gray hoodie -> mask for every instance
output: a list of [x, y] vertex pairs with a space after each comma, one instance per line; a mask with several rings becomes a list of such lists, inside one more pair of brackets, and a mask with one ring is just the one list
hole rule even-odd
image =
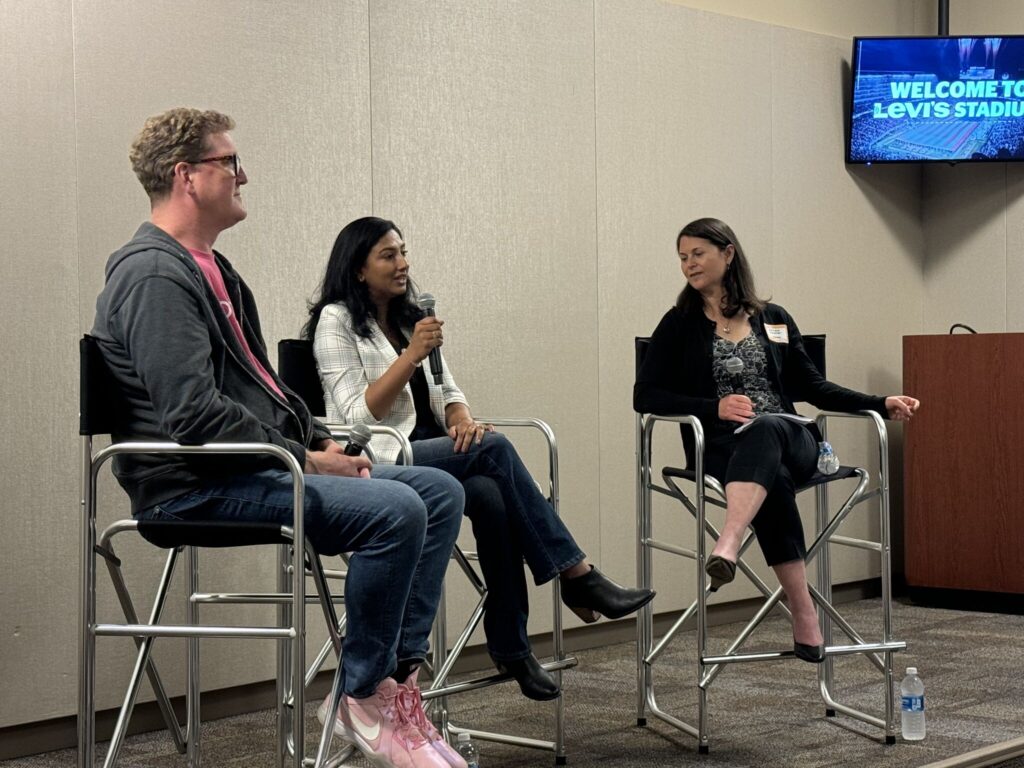
[[[98, 297], [93, 333], [127, 403], [115, 440], [170, 440], [191, 446], [216, 441], [273, 443], [287, 449], [304, 465], [306, 447], [331, 435], [311, 415], [303, 402], [278, 378], [268, 358], [252, 293], [223, 256], [215, 254], [237, 317], [252, 353], [273, 377], [287, 398], [286, 402], [262, 381], [237, 338], [204, 277], [185, 247], [151, 223], [143, 223], [131, 241], [111, 256], [106, 267], [106, 285]], [[277, 460], [255, 456], [120, 456], [115, 459], [114, 473], [131, 498], [133, 513], [187, 492], [215, 479], [281, 466]]]

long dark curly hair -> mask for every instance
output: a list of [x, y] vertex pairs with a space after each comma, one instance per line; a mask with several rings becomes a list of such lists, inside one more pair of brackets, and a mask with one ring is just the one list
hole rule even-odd
[[[732, 318], [742, 310], [753, 316], [764, 308], [766, 301], [756, 295], [753, 275], [741, 245], [731, 227], [722, 221], [714, 218], [702, 218], [691, 222], [682, 229], [677, 237], [676, 244], [677, 252], [681, 239], [685, 236], [701, 238], [709, 241], [720, 249], [733, 245], [734, 255], [723, 278], [724, 299], [722, 312], [725, 317]], [[703, 312], [704, 298], [699, 292], [687, 284], [679, 295], [676, 306], [685, 312]]]
[[[372, 248], [393, 229], [402, 239], [402, 233], [392, 221], [376, 217], [364, 217], [351, 222], [340, 231], [334, 243], [317, 297], [309, 306], [309, 318], [301, 333], [304, 338], [313, 340], [322, 309], [329, 304], [343, 303], [351, 315], [356, 333], [365, 339], [372, 335], [370, 320], [376, 317], [376, 306], [371, 300], [367, 286], [358, 278]], [[405, 294], [391, 299], [388, 308], [388, 321], [396, 327], [410, 327], [425, 315], [416, 303], [416, 286], [409, 279]]]

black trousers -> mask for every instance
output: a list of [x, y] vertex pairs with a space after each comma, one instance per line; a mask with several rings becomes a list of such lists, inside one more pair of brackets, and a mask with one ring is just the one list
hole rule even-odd
[[771, 566], [804, 558], [806, 554], [805, 538], [795, 496], [797, 488], [812, 476], [816, 468], [818, 446], [814, 435], [804, 426], [788, 420], [767, 415], [759, 418], [740, 435], [729, 434], [708, 441], [705, 457], [705, 471], [726, 485], [731, 482], [753, 482], [767, 489], [767, 496], [751, 523], [767, 563]]

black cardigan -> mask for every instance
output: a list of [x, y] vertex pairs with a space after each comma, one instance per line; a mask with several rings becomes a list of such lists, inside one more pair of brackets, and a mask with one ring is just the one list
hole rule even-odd
[[[694, 415], [700, 420], [709, 441], [730, 434], [738, 425], [718, 419], [718, 395], [712, 367], [715, 324], [700, 311], [685, 312], [674, 306], [663, 317], [653, 334], [634, 386], [633, 406], [637, 412], [664, 415]], [[766, 377], [780, 397], [785, 412], [796, 413], [793, 402], [805, 401], [820, 409], [847, 412], [872, 410], [887, 418], [885, 398], [863, 394], [829, 382], [822, 376], [808, 356], [796, 323], [783, 307], [768, 303], [763, 310], [750, 318], [751, 328], [766, 349]], [[764, 325], [786, 326], [788, 343], [770, 341]], [[688, 427], [682, 431], [688, 459], [693, 459]]]

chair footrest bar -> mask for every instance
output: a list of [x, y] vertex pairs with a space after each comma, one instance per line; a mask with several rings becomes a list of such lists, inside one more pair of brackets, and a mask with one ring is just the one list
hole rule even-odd
[[885, 730], [887, 725], [884, 720], [844, 705], [830, 699], [825, 702], [829, 708], [837, 712]]
[[854, 538], [833, 534], [829, 539], [829, 543], [839, 545], [850, 547], [863, 549], [876, 552], [881, 552], [882, 548], [881, 543], [877, 542]]
[[[423, 700], [484, 688], [500, 683], [515, 679], [509, 674], [495, 674], [486, 677], [476, 678], [422, 691]], [[563, 660], [546, 662], [539, 665], [546, 671], [557, 671], [571, 668], [577, 666], [579, 660], [572, 655]]]
[[96, 624], [93, 629], [93, 633], [98, 636], [157, 637], [210, 637], [235, 638], [292, 639], [295, 633], [289, 628], [257, 627], [223, 627], [176, 625], [101, 624]]
[[681, 547], [656, 540], [646, 538], [643, 542], [645, 546], [662, 551], [674, 554], [692, 559], [696, 559], [697, 555], [695, 550]]
[[[324, 761], [320, 768], [336, 768], [346, 762], [351, 757], [357, 753], [356, 748], [349, 744], [342, 747], [339, 753], [332, 757]], [[313, 768], [316, 764], [316, 758], [303, 758], [303, 766]]]
[[695, 738], [700, 738], [698, 729], [690, 724], [663, 711], [648, 696], [648, 711], [653, 715], [659, 719], [675, 728], [684, 732]]
[[505, 734], [502, 734], [461, 727], [449, 723], [449, 731], [455, 734], [468, 733], [473, 738], [481, 740], [523, 747], [552, 751], [556, 750], [555, 742]]
[[[795, 658], [793, 650], [755, 652], [717, 656], [706, 656], [702, 658], [702, 665], [707, 666], [732, 663], [753, 662], [777, 659]], [[837, 645], [827, 646], [825, 650], [826, 656], [834, 656], [867, 653], [889, 652], [906, 650], [906, 643], [902, 641], [893, 641], [880, 643], [868, 643], [852, 645]]]
[[[190, 599], [192, 603], [207, 604], [291, 604], [293, 600], [291, 594], [281, 593], [194, 593]], [[320, 598], [315, 594], [306, 596], [305, 600], [307, 604], [321, 604]], [[343, 604], [345, 599], [341, 596], [332, 596], [332, 603]]]

